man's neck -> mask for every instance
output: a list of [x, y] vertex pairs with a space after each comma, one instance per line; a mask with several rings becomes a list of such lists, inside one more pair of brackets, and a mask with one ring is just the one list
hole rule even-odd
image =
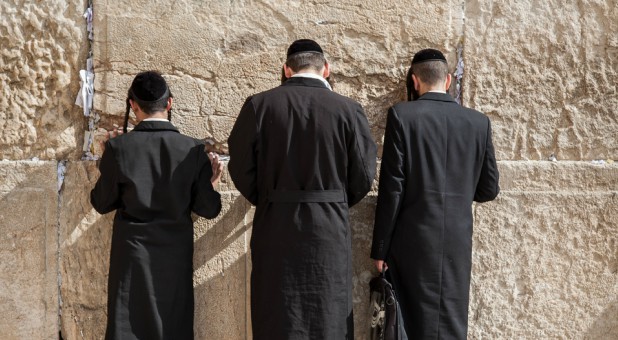
[[319, 73], [315, 72], [307, 71], [309, 72], [299, 71], [301, 72], [294, 73], [290, 76], [293, 77], [307, 77], [311, 78], [318, 79], [323, 82], [326, 87], [330, 90], [332, 90], [331, 86], [330, 85], [326, 79], [321, 75]]
[[293, 77], [294, 76], [311, 74], [313, 76], [323, 77], [322, 73], [313, 69], [314, 68], [308, 68], [306, 69], [300, 70], [297, 72], [293, 72], [291, 76]]
[[433, 88], [422, 89], [422, 87], [420, 92], [419, 90], [419, 96], [421, 96], [427, 93], [439, 93], [446, 94], [446, 92], [445, 90], [438, 87], [431, 87]]
[[158, 111], [151, 114], [146, 114], [142, 112], [141, 114], [137, 115], [138, 121], [139, 122], [146, 120], [162, 120], [160, 119], [167, 120], [168, 116], [168, 115], [167, 111]]

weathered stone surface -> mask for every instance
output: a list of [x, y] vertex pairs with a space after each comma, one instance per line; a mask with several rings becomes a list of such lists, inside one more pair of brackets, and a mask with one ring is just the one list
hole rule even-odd
[[[183, 0], [164, 5], [150, 1], [104, 0], [94, 2], [95, 108], [101, 113], [100, 129], [123, 124], [126, 91], [136, 72], [156, 68], [166, 75], [175, 97], [173, 121], [184, 134], [216, 141], [215, 149], [225, 153], [227, 136], [246, 96], [278, 85], [286, 47], [293, 39], [309, 37], [321, 43], [332, 66], [334, 90], [363, 103], [376, 141], [381, 145], [387, 107], [404, 98], [404, 75], [414, 52], [427, 46], [445, 50], [452, 70], [457, 62], [457, 46], [463, 46], [464, 72], [463, 103], [486, 113], [492, 118], [496, 150], [500, 163], [502, 193], [497, 201], [475, 206], [475, 242], [469, 338], [473, 339], [498, 338], [557, 338], [618, 339], [618, 236], [617, 223], [618, 165], [591, 165], [590, 159], [617, 159], [618, 57], [618, 3], [608, 0], [525, 2], [454, 0], [432, 4], [418, 0], [404, 1], [226, 1], [211, 3]], [[93, 162], [69, 162], [59, 202], [56, 190], [56, 162], [0, 162], [1, 231], [0, 329], [3, 339], [58, 338], [58, 308], [64, 339], [101, 339], [104, 331], [111, 214], [100, 216], [92, 210], [87, 196], [98, 174]], [[79, 85], [78, 71], [86, 65], [85, 2], [49, 1], [36, 3], [0, 0], [0, 108], [0, 159], [74, 159], [80, 156], [85, 120], [74, 103]], [[248, 245], [253, 210], [236, 191], [226, 171], [220, 186], [224, 200], [223, 214], [213, 221], [197, 220], [195, 234], [196, 339], [251, 339], [249, 276], [251, 267]], [[356, 339], [367, 339], [367, 281], [376, 274], [369, 256], [377, 180], [370, 195], [350, 212], [353, 241]], [[546, 159], [553, 152], [560, 162], [530, 161]], [[99, 129], [96, 139], [101, 140], [106, 133]]]
[[[139, 71], [156, 68], [166, 74], [176, 99], [174, 114], [182, 131], [198, 138], [212, 137], [218, 144], [225, 144], [235, 118], [247, 96], [278, 85], [287, 46], [296, 38], [312, 37], [322, 44], [332, 65], [332, 81], [337, 92], [350, 96], [364, 104], [376, 140], [381, 140], [387, 107], [402, 99], [404, 95], [403, 77], [415, 50], [429, 46], [446, 49], [454, 66], [456, 47], [463, 33], [463, 0], [431, 4], [415, 0], [404, 5], [394, 0], [375, 2], [356, 1], [296, 2], [275, 1], [241, 2], [223, 2], [206, 6], [199, 2], [184, 0], [163, 8], [146, 1], [102, 1], [96, 4], [94, 53], [96, 78], [95, 107], [104, 114], [101, 126], [109, 126], [124, 112], [126, 93], [132, 77]], [[435, 30], [436, 22], [448, 23], [448, 30]]]
[[552, 194], [563, 193], [576, 193], [618, 191], [618, 163], [599, 165], [588, 162], [561, 161], [557, 162], [541, 161], [499, 161], [498, 165], [500, 173], [500, 186], [502, 191], [531, 192], [544, 192]]
[[525, 192], [504, 192], [496, 202], [476, 206], [475, 213], [476, 220], [473, 261], [473, 280], [471, 290], [470, 323], [469, 336], [474, 339], [551, 339], [615, 339], [618, 335], [618, 319], [615, 313], [618, 302], [618, 229], [616, 222], [618, 218], [618, 196], [616, 191], [607, 191], [580, 193], [554, 193], [529, 191]]
[[484, 112], [492, 118], [498, 159], [521, 160], [542, 160], [554, 153], [558, 159], [578, 160], [605, 159], [618, 159], [618, 110], [618, 94], [615, 80], [618, 75], [618, 21], [618, 4], [614, 1], [529, 1], [523, 2], [474, 0], [465, 2], [466, 15], [464, 53], [465, 64], [464, 87], [465, 104]]
[[618, 165], [593, 165], [580, 162], [500, 162], [502, 192], [497, 201], [475, 206], [475, 230], [469, 336], [474, 339], [493, 338], [524, 338], [528, 339], [549, 338], [612, 339], [618, 336], [618, 320], [616, 312], [618, 308], [618, 194]]
[[195, 290], [195, 323], [194, 332], [197, 339], [242, 339], [246, 338], [247, 311], [246, 307], [247, 285], [248, 276], [246, 267], [248, 242], [247, 229], [251, 224], [251, 220], [246, 219], [249, 206], [246, 200], [236, 193], [223, 192], [222, 197], [223, 208], [219, 216], [212, 220], [199, 219], [195, 224], [194, 282]]
[[56, 162], [18, 162], [0, 161], [0, 258], [0, 328], [3, 339], [57, 339], [58, 329], [57, 252], [58, 247], [57, 220], [58, 207], [57, 192]]
[[86, 46], [85, 21], [82, 17], [85, 1], [72, 1], [58, 0], [41, 2], [27, 1], [3, 0], [0, 4], [0, 44], [2, 48], [0, 55], [0, 123], [0, 159], [22, 159], [36, 157], [43, 159], [56, 159], [79, 156], [83, 134], [83, 124], [74, 124], [83, 120], [80, 108], [74, 105], [79, 87], [79, 68], [85, 68]]
[[114, 212], [103, 215], [98, 214], [91, 205], [89, 194], [99, 175], [96, 163], [92, 161], [85, 162], [68, 162], [60, 204], [60, 290], [62, 307], [61, 318], [61, 328], [64, 339], [103, 339], [107, 316], [106, 310], [107, 300], [107, 282], [111, 241], [112, 223]]

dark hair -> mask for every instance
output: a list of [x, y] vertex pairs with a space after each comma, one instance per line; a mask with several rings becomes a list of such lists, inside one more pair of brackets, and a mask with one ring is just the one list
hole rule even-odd
[[300, 52], [302, 53], [297, 53], [290, 56], [285, 63], [289, 67], [295, 72], [299, 72], [300, 71], [308, 68], [312, 69], [316, 71], [320, 71], [324, 67], [326, 60], [322, 53], [312, 52]]
[[[127, 132], [129, 116], [131, 108], [130, 100], [133, 100], [140, 108], [143, 112], [149, 115], [158, 112], [167, 110], [167, 105], [169, 98], [174, 98], [164, 79], [159, 72], [153, 71], [145, 71], [147, 72], [142, 72], [137, 75], [128, 91], [126, 102], [126, 110], [123, 128], [123, 132]], [[137, 84], [142, 84], [139, 82], [145, 78], [154, 78], [157, 83], [156, 86], [163, 87], [164, 93], [158, 98], [154, 100], [145, 100], [138, 98], [135, 93], [136, 89]], [[171, 107], [168, 111], [168, 120], [171, 121]], [[142, 88], [137, 90], [143, 90]]]
[[285, 74], [285, 69], [286, 68], [282, 67], [281, 74], [281, 84], [282, 84], [288, 79]]
[[448, 67], [446, 63], [438, 60], [434, 61], [427, 61], [415, 64], [412, 65], [412, 73], [421, 81], [426, 84], [431, 85], [436, 85], [445, 80], [447, 76], [448, 72]]
[[412, 65], [408, 70], [406, 77], [407, 98], [408, 101], [412, 101], [418, 99], [419, 97], [418, 91], [414, 88], [414, 84], [412, 78], [413, 70]]

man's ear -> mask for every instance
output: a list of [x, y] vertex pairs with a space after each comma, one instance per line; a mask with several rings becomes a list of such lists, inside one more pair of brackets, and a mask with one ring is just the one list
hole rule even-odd
[[285, 64], [284, 65], [284, 70], [285, 76], [286, 78], [290, 78], [292, 77], [292, 73], [293, 73], [292, 69]]
[[328, 62], [325, 62], [322, 76], [326, 79], [327, 78], [330, 76], [330, 67]]
[[140, 110], [140, 108], [138, 104], [134, 101], [131, 99], [129, 99], [130, 104], [131, 108], [135, 114], [138, 110]]
[[166, 111], [169, 111], [171, 109], [173, 102], [173, 97], [169, 97], [167, 101]]
[[452, 78], [452, 77], [450, 73], [448, 73], [446, 79], [445, 86], [445, 90], [447, 93], [449, 89], [451, 84]]
[[414, 88], [417, 92], [420, 91], [420, 83], [417, 77], [413, 74], [411, 75], [414, 86]]

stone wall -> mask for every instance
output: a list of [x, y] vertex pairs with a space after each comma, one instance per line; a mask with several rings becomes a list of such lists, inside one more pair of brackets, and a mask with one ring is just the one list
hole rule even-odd
[[[543, 338], [618, 339], [618, 164], [606, 162], [618, 158], [618, 91], [615, 79], [618, 75], [618, 2], [610, 0], [551, 1], [453, 0], [431, 4], [418, 0], [403, 1], [208, 1], [184, 0], [167, 3], [153, 1], [95, 0], [93, 50], [95, 78], [94, 106], [100, 131], [121, 125], [126, 92], [133, 76], [140, 71], [156, 68], [165, 74], [175, 95], [174, 123], [187, 135], [212, 139], [218, 151], [225, 152], [227, 135], [246, 96], [278, 85], [286, 47], [293, 39], [309, 37], [321, 43], [332, 66], [334, 90], [357, 100], [365, 107], [375, 140], [381, 145], [387, 107], [404, 98], [404, 78], [411, 56], [421, 48], [432, 47], [445, 51], [453, 72], [460, 57], [465, 67], [460, 89], [464, 105], [484, 111], [492, 120], [503, 191], [496, 201], [474, 206], [475, 227], [469, 337], [473, 339], [539, 339]], [[56, 339], [60, 331], [64, 339], [101, 339], [105, 328], [107, 272], [112, 214], [100, 216], [89, 205], [89, 191], [98, 177], [96, 162], [81, 160], [83, 137], [88, 121], [74, 104], [79, 88], [79, 69], [85, 69], [89, 48], [83, 14], [88, 2], [0, 0], [0, 129], [0, 246], [0, 310], [2, 339]], [[253, 209], [237, 192], [225, 173], [221, 187], [224, 209], [216, 220], [197, 219], [195, 230], [194, 282], [196, 298], [196, 339], [251, 339], [248, 280], [251, 266], [248, 250]], [[354, 291], [356, 339], [366, 339], [368, 282], [375, 273], [368, 257], [376, 195], [375, 190], [350, 212], [354, 249]], [[592, 164], [591, 160], [606, 160], [605, 164]], [[552, 153], [559, 161], [546, 161]]]

